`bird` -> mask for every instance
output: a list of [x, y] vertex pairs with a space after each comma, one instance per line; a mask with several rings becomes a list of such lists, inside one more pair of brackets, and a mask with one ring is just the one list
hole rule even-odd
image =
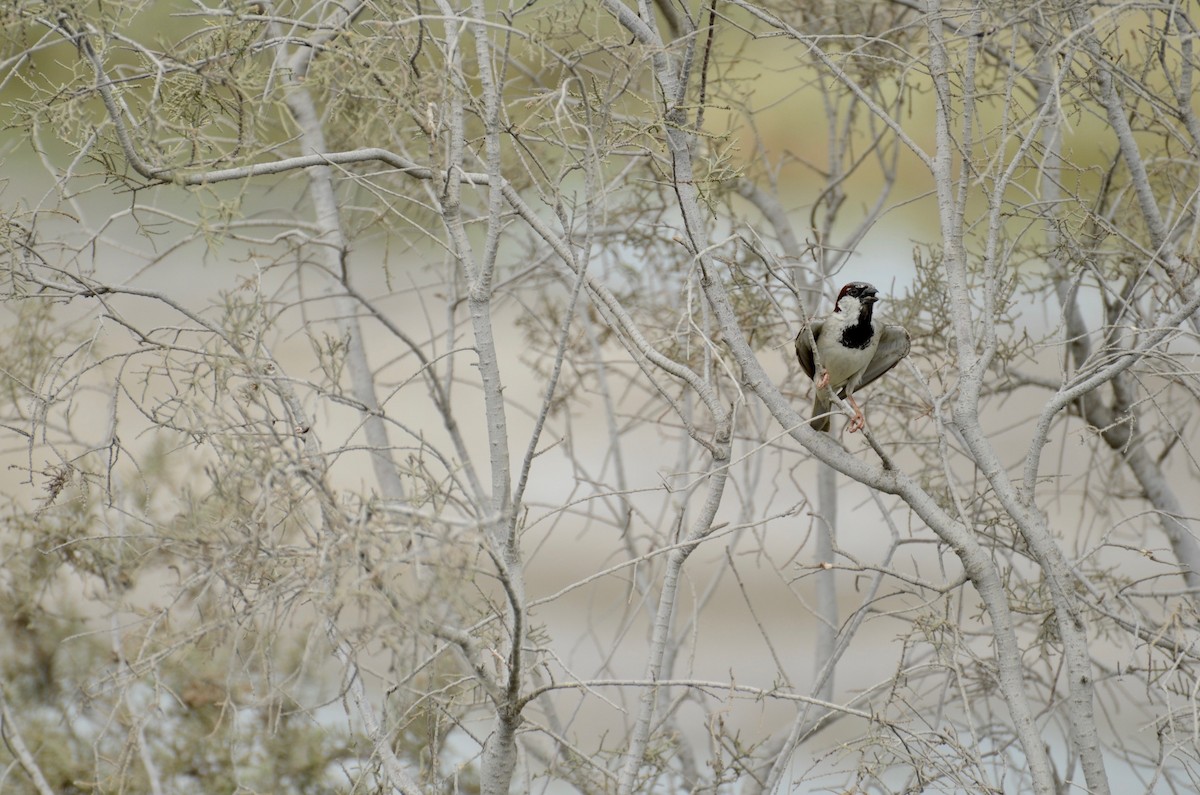
[[[829, 431], [830, 389], [848, 402], [855, 412], [847, 427], [851, 434], [865, 427], [865, 416], [853, 396], [856, 390], [876, 380], [894, 367], [909, 353], [911, 346], [910, 336], [903, 326], [878, 323], [873, 318], [873, 306], [879, 300], [877, 288], [868, 283], [854, 280], [841, 288], [831, 313], [808, 324], [811, 335], [802, 328], [796, 337], [795, 346], [800, 366], [816, 385], [810, 426], [816, 431]], [[821, 368], [819, 376], [816, 370], [818, 360]]]

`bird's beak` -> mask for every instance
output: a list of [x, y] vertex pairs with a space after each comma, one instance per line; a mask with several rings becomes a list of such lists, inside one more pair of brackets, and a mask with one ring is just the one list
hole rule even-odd
[[879, 300], [876, 292], [872, 291], [861, 296], [860, 301], [868, 303], [873, 303]]

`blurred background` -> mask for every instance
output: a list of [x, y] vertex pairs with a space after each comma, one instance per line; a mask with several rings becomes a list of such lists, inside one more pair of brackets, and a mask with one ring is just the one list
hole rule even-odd
[[[996, 4], [672, 2], [17, 2], [0, 12], [3, 298], [4, 575], [0, 578], [4, 792], [206, 792], [1187, 792], [1196, 790], [1196, 373], [1197, 124], [1191, 7]], [[813, 385], [796, 364], [793, 339], [854, 279], [879, 287], [878, 318], [907, 328], [912, 354], [860, 394], [867, 434], [808, 430]]]

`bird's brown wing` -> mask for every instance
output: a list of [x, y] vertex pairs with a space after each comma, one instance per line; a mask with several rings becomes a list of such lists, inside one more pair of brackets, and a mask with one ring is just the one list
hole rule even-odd
[[895, 325], [888, 325], [883, 327], [879, 345], [871, 361], [865, 370], [862, 377], [856, 386], [856, 389], [871, 383], [879, 378], [894, 367], [910, 352], [911, 345], [909, 333], [901, 326]]
[[[795, 340], [795, 345], [798, 360], [802, 369], [811, 379], [815, 378], [815, 366], [813, 350], [809, 336], [802, 327]], [[823, 328], [824, 320], [812, 320], [809, 324], [811, 331], [811, 340], [815, 342]]]

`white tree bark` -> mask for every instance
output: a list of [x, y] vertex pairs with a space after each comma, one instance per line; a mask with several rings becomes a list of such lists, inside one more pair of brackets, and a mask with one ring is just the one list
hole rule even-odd
[[[436, 0], [435, 5], [327, 4], [303, 13], [272, 4], [195, 9], [180, 52], [156, 52], [103, 8], [43, 19], [41, 8], [17, 2], [16, 17], [76, 46], [85, 71], [51, 90], [31, 71], [42, 40], [0, 63], [0, 88], [19, 81], [51, 109], [6, 104], [87, 138], [64, 171], [39, 147], [58, 196], [0, 222], [12, 315], [23, 322], [35, 306], [63, 317], [46, 367], [5, 356], [2, 379], [19, 401], [0, 420], [24, 452], [28, 485], [50, 484], [12, 524], [72, 584], [103, 573], [110, 620], [123, 627], [132, 558], [177, 580], [161, 613], [133, 617], [147, 651], [120, 647], [121, 681], [93, 678], [130, 709], [138, 680], [175, 684], [169, 658], [206, 632], [295, 623], [340, 670], [350, 758], [397, 792], [454, 789], [460, 771], [491, 795], [527, 789], [543, 775], [588, 793], [666, 790], [780, 792], [816, 742], [835, 720], [862, 731], [838, 762], [850, 787], [899, 772], [910, 789], [1015, 787], [1046, 794], [1085, 781], [1093, 793], [1158, 752], [1157, 776], [1185, 775], [1195, 679], [1186, 609], [1200, 598], [1200, 550], [1186, 496], [1170, 487], [1194, 446], [1186, 418], [1198, 393], [1187, 336], [1200, 328], [1190, 252], [1200, 232], [1192, 188], [1200, 126], [1192, 107], [1189, 8], [1019, 9], [1003, 19], [984, 2], [833, 4], [769, 10], [747, 0], [700, 4], [613, 0], [569, 12]], [[787, 339], [839, 274], [858, 279], [854, 248], [911, 207], [936, 210], [940, 243], [916, 239], [918, 283], [888, 305], [914, 333], [914, 354], [870, 399], [898, 409], [855, 438], [812, 433]], [[124, 221], [141, 234], [130, 260], [164, 271], [174, 263], [162, 250], [226, 238], [251, 251], [259, 283], [242, 272], [228, 304], [202, 309], [104, 269]], [[825, 113], [826, 163], [807, 138], [776, 156], [737, 52], [765, 37], [794, 47], [798, 99]], [[712, 615], [736, 607], [753, 617], [773, 683], [711, 682]], [[245, 197], [274, 182], [301, 187], [310, 217], [187, 217], [145, 196]], [[133, 523], [112, 534], [122, 471], [149, 437], [201, 447], [201, 460], [174, 447], [168, 459], [193, 468], [175, 482], [152, 456], [136, 477], [169, 486], [137, 502]], [[278, 678], [275, 638], [264, 632], [229, 678], [227, 710], [253, 712], [247, 692], [295, 696]], [[143, 720], [126, 740], [95, 744], [98, 771], [117, 747], [150, 789], [170, 790], [178, 773]], [[836, 695], [871, 626], [901, 627], [896, 667], [853, 697]], [[868, 489], [892, 538], [863, 555], [837, 527], [838, 474], [852, 495]], [[1089, 206], [1091, 160], [1065, 158], [1090, 113], [1108, 122], [1115, 154], [1096, 206]], [[1137, 686], [1146, 689], [1144, 747], [1097, 734], [1098, 714]], [[787, 649], [762, 602], [766, 586], [818, 617], [815, 631]], [[337, 333], [315, 368], [269, 350], [313, 321]], [[1077, 437], [1105, 441], [1079, 492], [1048, 451]], [[133, 198], [96, 225], [85, 162]], [[72, 412], [95, 382], [113, 404], [98, 445]], [[592, 568], [544, 555], [577, 528], [609, 556]], [[999, 430], [996, 407], [1018, 390], [1043, 396], [1036, 415]], [[1062, 307], [1062, 328], [1044, 335], [1021, 315], [1026, 299]], [[382, 241], [388, 286], [375, 295], [355, 273]], [[751, 699], [793, 712], [746, 742]], [[326, 417], [353, 425], [353, 440], [324, 450], [312, 428]], [[406, 287], [396, 265], [428, 245], [436, 260]], [[597, 740], [583, 724], [598, 705], [625, 725]], [[1020, 372], [1048, 351], [1062, 351], [1062, 378]], [[568, 618], [586, 651], [568, 648], [556, 608], [593, 598]], [[172, 319], [152, 328], [124, 308], [145, 300]], [[890, 187], [915, 168], [929, 184], [889, 200]], [[367, 353], [361, 332], [378, 324], [395, 346]], [[428, 334], [392, 308], [416, 295]], [[814, 543], [788, 531], [816, 504]], [[1050, 521], [1080, 500], [1081, 533]], [[1049, 757], [1069, 731], [1065, 783]], [[519, 313], [522, 350], [508, 350], [505, 323]], [[629, 679], [629, 649], [644, 628], [649, 642]], [[1159, 48], [1152, 58], [1128, 48], [1131, 29]], [[342, 116], [371, 130], [361, 146], [343, 132]], [[854, 580], [856, 605], [838, 605], [837, 585]], [[14, 766], [47, 761], [14, 743]], [[304, 623], [292, 605], [318, 605], [319, 623]], [[733, 578], [743, 604], [719, 604]], [[648, 428], [666, 452], [638, 449]], [[884, 188], [863, 201], [861, 184], [876, 178]], [[543, 574], [571, 577], [540, 594]], [[182, 110], [214, 114], [198, 128]], [[593, 22], [596, 42], [574, 43]]]

